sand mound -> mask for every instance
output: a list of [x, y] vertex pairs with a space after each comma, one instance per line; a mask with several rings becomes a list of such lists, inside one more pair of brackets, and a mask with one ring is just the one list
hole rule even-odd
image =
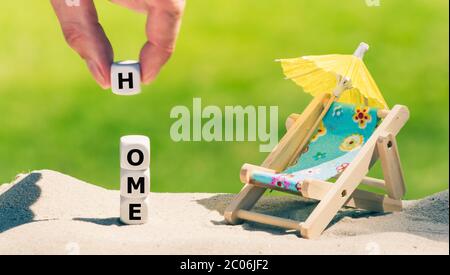
[[[123, 226], [118, 222], [119, 204], [119, 192], [104, 189], [56, 172], [44, 170], [18, 176], [13, 183], [0, 186], [0, 254], [22, 254], [26, 253], [49, 254], [233, 254], [448, 254], [449, 212], [448, 190], [419, 201], [405, 201], [405, 212], [392, 214], [377, 214], [354, 210], [342, 210], [319, 240], [312, 241], [299, 238], [296, 234], [268, 226], [251, 223], [235, 226], [224, 225], [222, 213], [234, 195], [218, 194], [151, 194], [149, 200], [150, 222], [141, 226]], [[265, 197], [254, 210], [299, 220], [304, 220], [317, 203], [289, 196], [283, 197]]]
[[431, 196], [418, 201], [406, 202], [406, 209], [405, 213], [410, 215], [413, 217], [423, 217], [433, 222], [438, 223], [449, 224], [449, 194], [448, 190]]

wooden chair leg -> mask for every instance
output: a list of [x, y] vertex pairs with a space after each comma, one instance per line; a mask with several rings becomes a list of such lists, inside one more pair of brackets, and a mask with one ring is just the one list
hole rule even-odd
[[225, 210], [224, 213], [225, 220], [230, 224], [234, 225], [238, 224], [242, 221], [238, 216], [238, 210], [250, 210], [256, 203], [261, 197], [263, 195], [267, 188], [264, 188], [249, 184], [246, 184], [244, 187]]
[[386, 133], [386, 134], [380, 136], [378, 140], [377, 147], [383, 173], [385, 181], [386, 189], [389, 196], [394, 199], [400, 199], [404, 197], [406, 190], [401, 164], [399, 154], [395, 137], [391, 134]]
[[331, 188], [324, 197], [305, 222], [301, 226], [301, 233], [303, 237], [310, 239], [318, 238], [339, 210], [341, 208], [346, 204], [357, 187], [368, 171], [368, 167], [370, 163], [371, 155], [370, 149], [374, 149], [369, 146], [365, 148], [367, 152], [362, 152], [346, 170], [338, 180]]

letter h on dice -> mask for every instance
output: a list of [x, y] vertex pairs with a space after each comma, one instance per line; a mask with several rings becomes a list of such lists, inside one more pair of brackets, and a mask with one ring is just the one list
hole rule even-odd
[[113, 93], [119, 95], [133, 95], [137, 94], [141, 92], [141, 79], [140, 64], [136, 61], [123, 61], [121, 62], [113, 63], [111, 67], [111, 88]]

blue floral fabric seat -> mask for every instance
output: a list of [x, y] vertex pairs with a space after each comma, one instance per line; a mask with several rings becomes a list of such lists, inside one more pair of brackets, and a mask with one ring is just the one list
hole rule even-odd
[[334, 102], [325, 116], [306, 148], [300, 155], [296, 163], [281, 173], [274, 174], [269, 172], [257, 171], [253, 172], [251, 176], [252, 180], [266, 185], [273, 186], [295, 192], [300, 192], [302, 181], [306, 179], [328, 180], [343, 172], [350, 164], [356, 156], [361, 148], [374, 132], [378, 123], [377, 108], [361, 107], [343, 103]]

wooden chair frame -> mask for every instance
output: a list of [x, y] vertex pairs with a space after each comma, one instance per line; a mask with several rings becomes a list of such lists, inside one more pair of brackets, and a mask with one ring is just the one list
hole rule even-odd
[[[302, 222], [276, 217], [250, 211], [268, 188], [269, 186], [257, 183], [250, 180], [253, 170], [261, 170], [276, 173], [284, 170], [294, 162], [307, 143], [330, 106], [334, 98], [327, 94], [316, 96], [301, 115], [293, 114], [286, 121], [287, 132], [280, 142], [269, 155], [261, 166], [257, 166], [246, 164], [241, 169], [240, 177], [245, 186], [225, 210], [224, 217], [229, 224], [238, 224], [245, 220], [296, 230], [305, 238], [318, 238], [341, 208], [345, 206], [379, 212], [393, 212], [402, 210], [402, 198], [406, 191], [396, 140], [396, 136], [409, 118], [409, 109], [405, 106], [397, 105], [391, 110], [379, 110], [378, 115], [383, 120], [352, 162], [343, 173], [336, 177], [335, 183], [311, 179], [303, 181], [301, 192], [294, 194], [321, 201], [306, 220]], [[380, 160], [383, 172], [384, 180], [376, 179], [367, 177], [367, 173], [377, 160]], [[385, 190], [387, 195], [382, 195], [372, 192], [356, 189], [360, 184], [379, 188]], [[269, 188], [284, 192], [288, 191], [275, 187]]]

